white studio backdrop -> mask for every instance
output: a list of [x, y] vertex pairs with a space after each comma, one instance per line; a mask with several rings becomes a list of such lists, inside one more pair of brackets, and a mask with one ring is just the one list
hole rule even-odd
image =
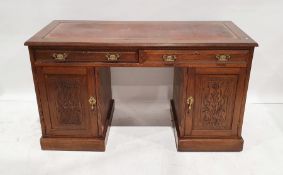
[[[259, 43], [259, 47], [255, 49], [254, 59], [251, 74], [248, 95], [248, 103], [283, 103], [283, 76], [281, 72], [283, 65], [283, 34], [282, 30], [283, 26], [283, 0], [237, 0], [233, 1], [221, 0], [216, 0], [212, 1], [206, 0], [119, 0], [48, 0], [0, 0], [0, 100], [35, 100], [35, 95], [27, 47], [23, 45], [25, 41], [43, 27], [53, 20], [57, 19], [72, 20], [137, 20], [144, 21], [148, 20], [153, 21], [187, 21], [231, 20]], [[112, 87], [114, 98], [122, 103], [134, 101], [168, 101], [172, 94], [173, 68], [112, 68]]]

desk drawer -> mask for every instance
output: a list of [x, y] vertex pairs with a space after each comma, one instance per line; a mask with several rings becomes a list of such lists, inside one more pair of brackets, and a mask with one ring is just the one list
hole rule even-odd
[[141, 59], [144, 64], [155, 64], [159, 63], [162, 64], [216, 64], [214, 65], [221, 64], [246, 64], [249, 55], [249, 51], [247, 50], [143, 50], [140, 54]]
[[38, 62], [105, 62], [116, 63], [114, 62], [123, 63], [134, 63], [138, 62], [138, 55], [136, 52], [132, 51], [120, 51], [116, 52], [116, 51], [111, 52], [101, 51], [74, 51], [54, 50], [36, 50], [35, 53], [35, 60]]

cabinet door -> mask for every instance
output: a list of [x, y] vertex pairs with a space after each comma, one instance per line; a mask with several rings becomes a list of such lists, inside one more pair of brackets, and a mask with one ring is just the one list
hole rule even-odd
[[92, 97], [96, 98], [95, 93], [94, 69], [88, 68], [62, 67], [46, 67], [42, 68], [37, 68], [37, 72], [39, 85], [40, 101], [42, 105], [43, 115], [45, 126], [47, 136], [71, 136], [73, 137], [78, 136], [82, 137], [97, 136], [97, 110], [95, 105], [92, 107], [89, 102], [89, 98]]
[[240, 113], [241, 104], [243, 96], [245, 78], [245, 69], [241, 68], [197, 68], [193, 69], [188, 69], [187, 100], [186, 111], [186, 124], [185, 135], [190, 136], [233, 136], [237, 136], [237, 130]]

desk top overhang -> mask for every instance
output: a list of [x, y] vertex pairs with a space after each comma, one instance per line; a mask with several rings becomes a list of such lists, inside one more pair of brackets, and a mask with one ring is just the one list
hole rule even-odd
[[230, 21], [166, 21], [86, 21], [75, 21], [57, 20], [52, 22], [24, 43], [28, 46], [83, 46], [96, 47], [100, 46], [113, 47], [254, 47], [259, 45], [255, 41]]

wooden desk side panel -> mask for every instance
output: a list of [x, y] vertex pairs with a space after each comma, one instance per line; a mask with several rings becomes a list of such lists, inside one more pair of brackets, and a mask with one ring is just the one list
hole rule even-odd
[[105, 129], [107, 129], [107, 123], [106, 125], [108, 114], [108, 112], [110, 108], [112, 97], [111, 82], [111, 78], [110, 67], [97, 67], [95, 68], [96, 84], [96, 90], [97, 98], [98, 104], [97, 102], [98, 108], [98, 128], [99, 136], [103, 136], [104, 134]]
[[177, 122], [178, 122], [177, 126], [181, 137], [184, 136], [185, 128], [185, 123], [186, 107], [185, 109], [186, 102], [185, 104], [186, 96], [187, 78], [187, 68], [175, 67], [174, 70], [173, 90], [173, 99], [176, 111]]
[[39, 86], [39, 84], [37, 74], [36, 67], [34, 63], [35, 63], [34, 53], [32, 48], [31, 47], [27, 48], [29, 49], [30, 60], [32, 73], [34, 85], [35, 93], [36, 93], [37, 105], [39, 114], [40, 122], [41, 126], [42, 136], [45, 136], [46, 134], [46, 125], [45, 125], [43, 113], [42, 108], [42, 103], [40, 99]]
[[243, 95], [241, 103], [241, 106], [240, 115], [238, 127], [238, 137], [240, 137], [242, 133], [242, 128], [244, 117], [245, 108], [246, 104], [246, 100], [247, 96], [249, 83], [251, 70], [253, 58], [254, 52], [254, 48], [250, 48], [250, 50], [248, 62], [246, 69], [245, 80], [244, 88], [243, 89], [243, 93], [242, 93]]

